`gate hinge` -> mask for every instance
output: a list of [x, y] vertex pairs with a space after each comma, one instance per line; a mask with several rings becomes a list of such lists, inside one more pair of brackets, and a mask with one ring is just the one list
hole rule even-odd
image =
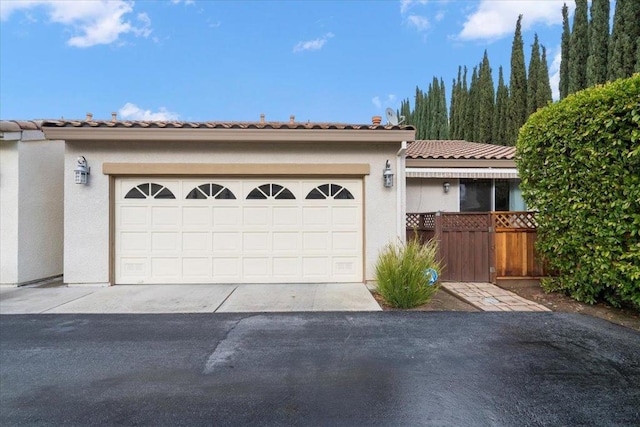
[[489, 270], [490, 273], [495, 273], [496, 271], [495, 267], [490, 267]]
[[489, 227], [488, 230], [489, 233], [493, 233], [494, 231], [494, 227]]

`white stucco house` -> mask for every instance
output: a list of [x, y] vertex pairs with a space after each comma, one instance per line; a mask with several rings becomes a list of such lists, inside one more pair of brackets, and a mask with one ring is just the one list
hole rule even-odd
[[[363, 282], [374, 280], [374, 264], [381, 248], [405, 234], [405, 159], [407, 142], [414, 140], [415, 130], [408, 126], [353, 125], [287, 122], [180, 122], [88, 121], [43, 121], [42, 130], [49, 140], [65, 140], [64, 177], [60, 181], [64, 186], [64, 282], [70, 284], [290, 283]], [[84, 159], [90, 171], [86, 184], [76, 184], [73, 171], [80, 170], [78, 159]], [[395, 175], [392, 185], [385, 185], [385, 171]]]
[[42, 132], [40, 121], [0, 121], [0, 285], [21, 285], [61, 275], [63, 271], [63, 199], [64, 142], [57, 140], [48, 140]]
[[520, 194], [518, 173], [515, 162], [515, 147], [510, 147], [454, 140], [418, 140], [408, 144], [406, 160], [406, 211], [410, 213], [420, 213], [441, 211], [452, 212], [523, 211], [527, 208]]

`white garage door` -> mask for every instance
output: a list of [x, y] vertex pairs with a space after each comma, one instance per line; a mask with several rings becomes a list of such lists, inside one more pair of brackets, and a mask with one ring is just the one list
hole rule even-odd
[[363, 243], [362, 180], [322, 179], [318, 180], [280, 179], [237, 180], [208, 178], [188, 179], [123, 178], [116, 180], [115, 205], [115, 275], [117, 284], [234, 283], [359, 282], [363, 280]]

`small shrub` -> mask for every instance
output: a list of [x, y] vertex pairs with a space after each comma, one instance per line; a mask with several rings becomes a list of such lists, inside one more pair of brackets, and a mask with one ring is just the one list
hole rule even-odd
[[416, 237], [405, 243], [400, 242], [388, 244], [380, 253], [376, 266], [377, 290], [388, 305], [398, 308], [411, 308], [426, 303], [438, 289], [438, 284], [429, 284], [431, 276], [424, 271], [432, 267], [439, 274], [441, 269], [437, 259], [437, 245], [436, 241], [430, 241], [425, 244], [420, 243]]

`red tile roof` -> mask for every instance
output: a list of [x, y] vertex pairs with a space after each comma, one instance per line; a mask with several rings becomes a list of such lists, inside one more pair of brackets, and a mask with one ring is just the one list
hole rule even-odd
[[417, 140], [408, 145], [407, 150], [407, 158], [416, 159], [470, 159], [474, 160], [478, 159], [495, 160], [513, 160], [515, 156], [516, 147], [511, 147], [480, 143], [470, 142], [459, 140]]
[[24, 130], [40, 130], [42, 121], [30, 121], [8, 120], [2, 120], [0, 123], [0, 131], [5, 132], [18, 132]]
[[363, 124], [296, 122], [293, 123], [289, 122], [184, 122], [172, 121], [168, 122], [156, 121], [95, 121], [73, 120], [49, 120], [42, 123], [42, 127], [89, 127], [112, 128], [168, 128], [177, 129], [181, 128], [190, 129], [198, 128], [207, 129], [327, 129], [350, 130], [414, 130], [413, 126], [390, 126]]

